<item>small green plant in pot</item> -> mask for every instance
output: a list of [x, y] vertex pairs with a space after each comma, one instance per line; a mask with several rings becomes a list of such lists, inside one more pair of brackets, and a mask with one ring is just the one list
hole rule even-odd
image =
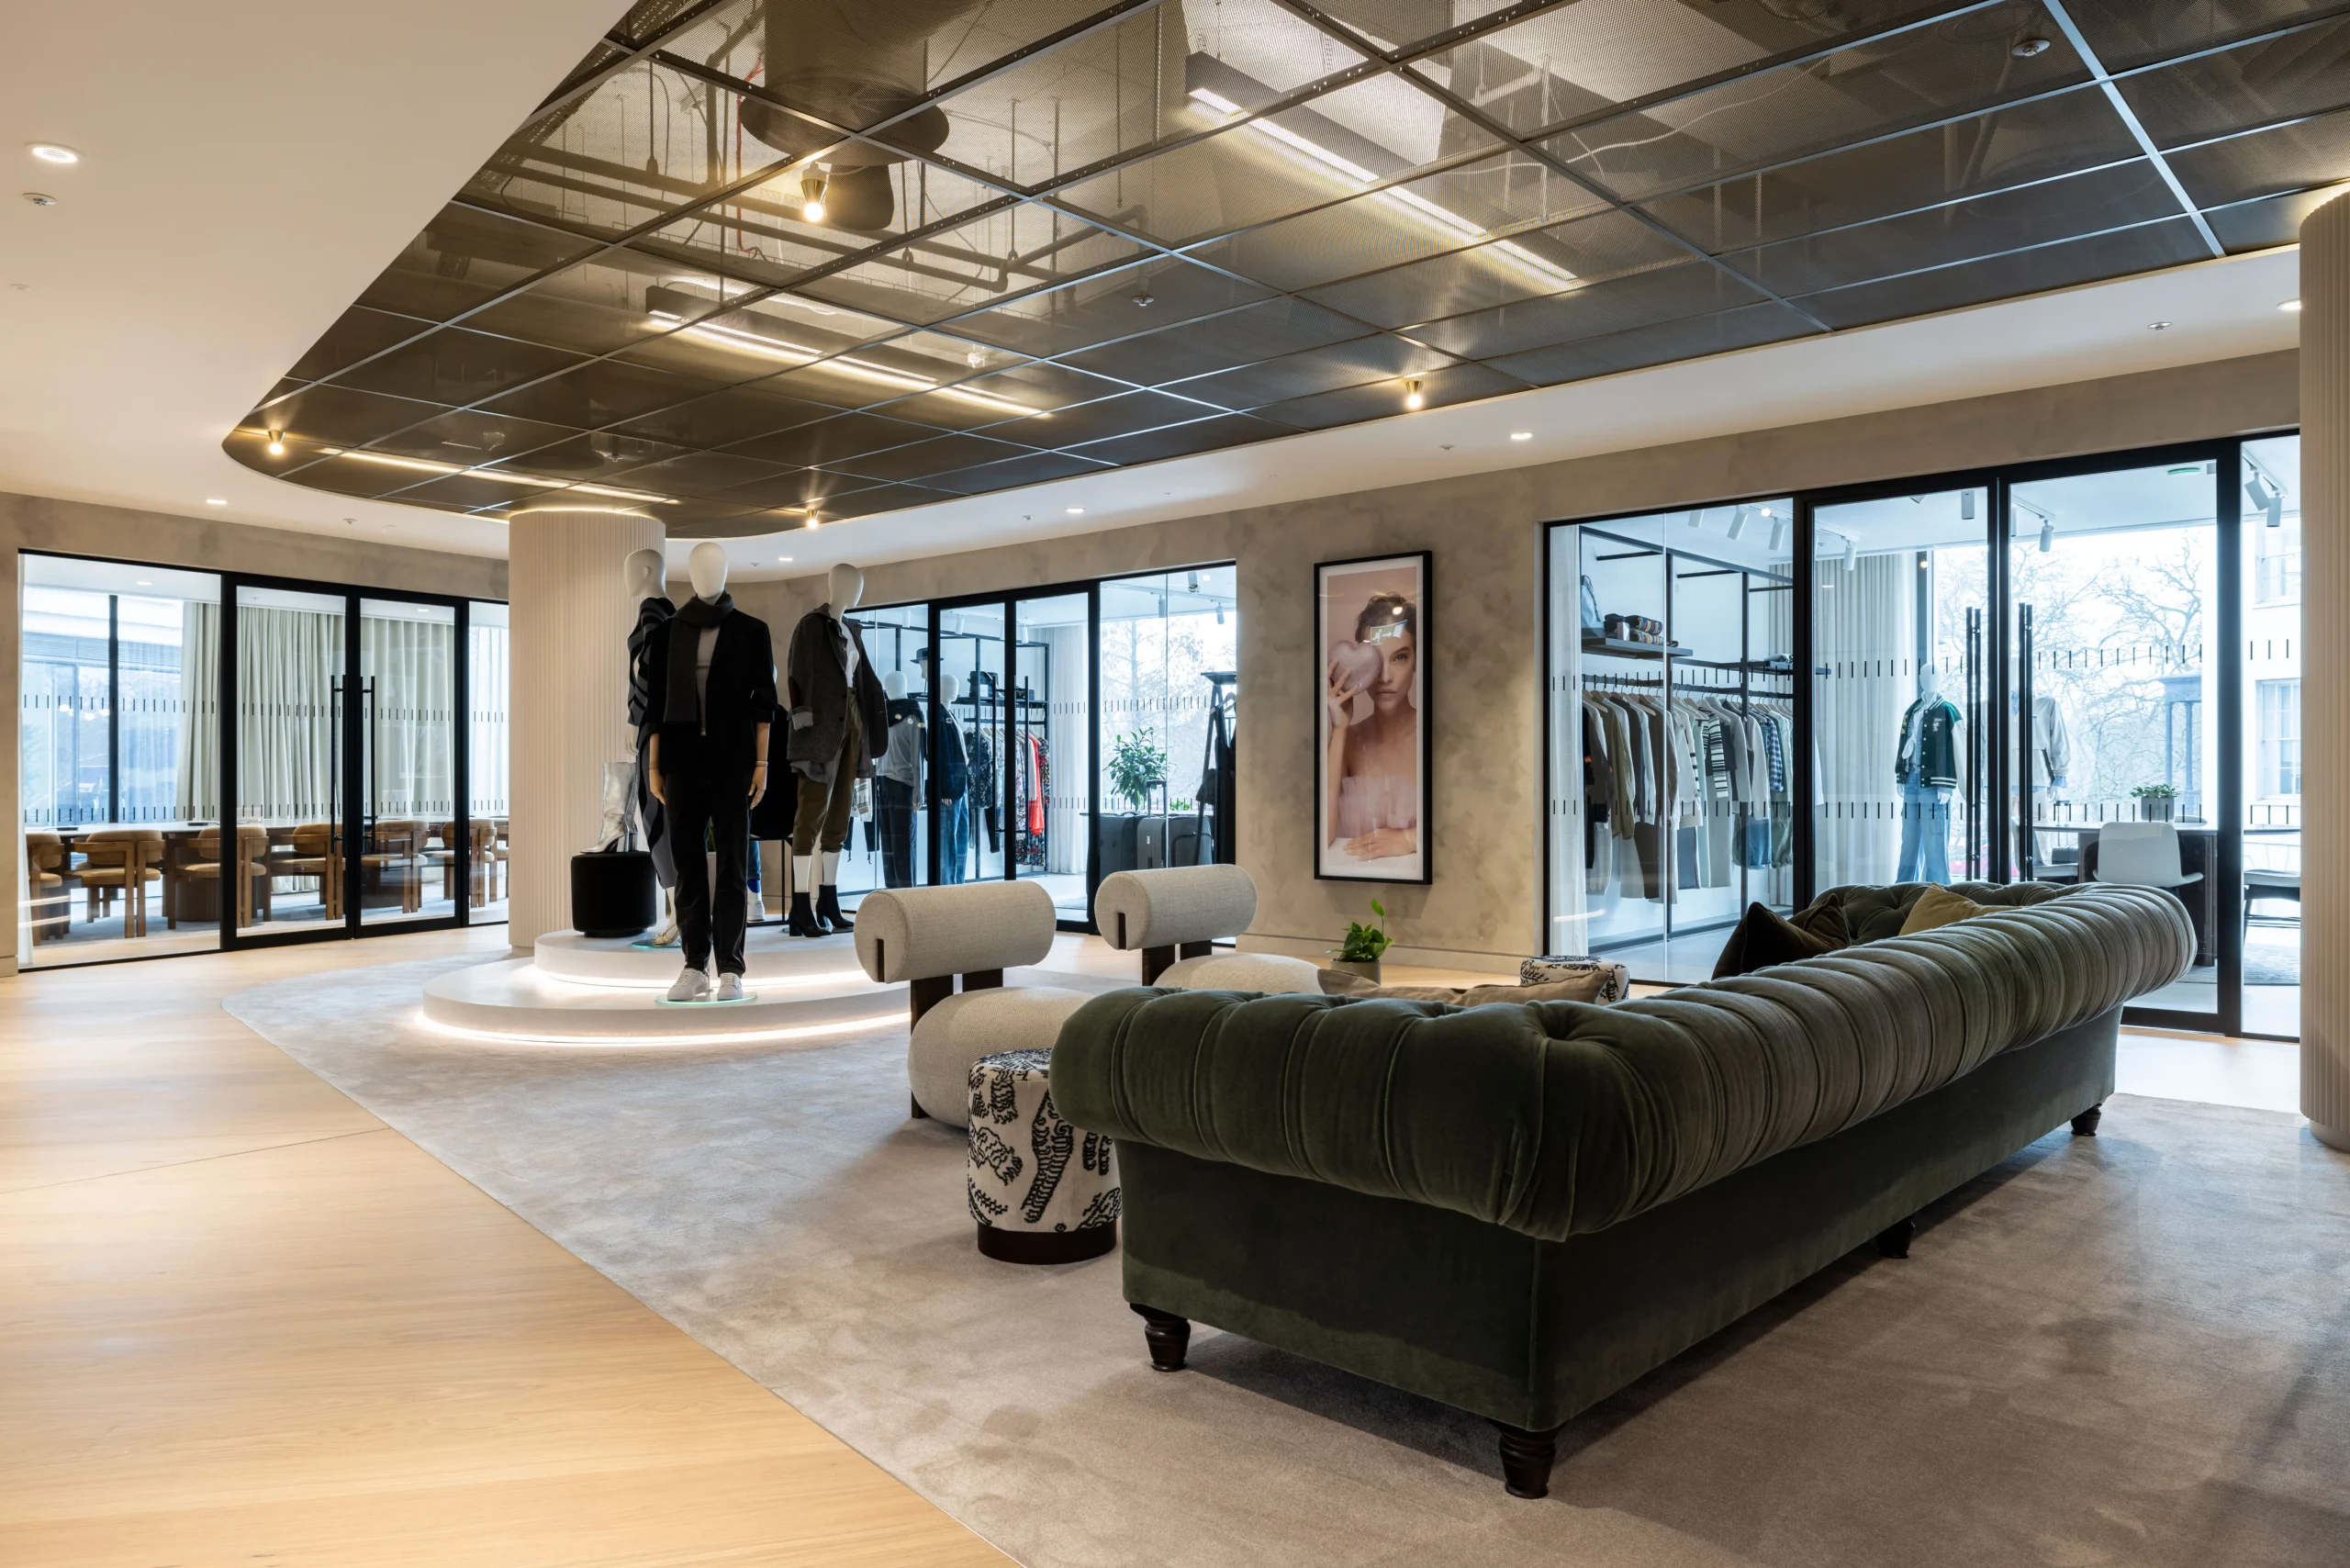
[[1105, 769], [1113, 793], [1127, 801], [1138, 812], [1148, 812], [1152, 791], [1166, 782], [1168, 760], [1165, 749], [1156, 744], [1155, 728], [1147, 727], [1118, 736]]
[[[1382, 957], [1393, 941], [1382, 930], [1359, 923], [1351, 923], [1340, 947], [1333, 950], [1333, 968], [1360, 976], [1376, 983], [1381, 980]], [[1382, 905], [1374, 898], [1370, 905], [1374, 914], [1382, 920], [1387, 916]]]
[[2130, 793], [2138, 803], [2141, 819], [2144, 821], [2168, 821], [2174, 818], [2178, 790], [2176, 786], [2165, 782], [2134, 787]]

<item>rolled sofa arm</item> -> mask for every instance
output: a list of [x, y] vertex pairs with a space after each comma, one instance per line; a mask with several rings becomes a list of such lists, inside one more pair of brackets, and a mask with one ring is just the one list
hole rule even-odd
[[1054, 1055], [1054, 1094], [1063, 1115], [1083, 1128], [1202, 1158], [1438, 1206], [1550, 1240], [1604, 1228], [1784, 1150], [1826, 1137], [1966, 1073], [2001, 1051], [2038, 1040], [2175, 980], [2192, 961], [2193, 934], [2177, 899], [2157, 890], [2097, 884], [2065, 897], [1722, 982], [1606, 1008], [1566, 1002], [1509, 1003], [1463, 1010], [1437, 1003], [1123, 990], [1092, 1000], [1064, 1024]]

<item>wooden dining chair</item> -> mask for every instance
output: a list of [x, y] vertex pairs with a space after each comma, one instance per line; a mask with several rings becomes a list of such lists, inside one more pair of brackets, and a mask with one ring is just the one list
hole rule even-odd
[[264, 859], [265, 884], [273, 888], [279, 880], [315, 879], [322, 915], [327, 922], [339, 921], [342, 915], [343, 865], [338, 829], [334, 823], [314, 822], [274, 831], [273, 837], [284, 840], [283, 846]]
[[361, 857], [363, 868], [378, 885], [387, 877], [397, 877], [402, 913], [416, 913], [421, 908], [422, 857], [426, 835], [425, 823], [415, 819], [386, 819], [376, 822], [370, 845]]
[[161, 833], [153, 828], [104, 827], [83, 835], [78, 846], [84, 857], [72, 873], [88, 894], [87, 919], [95, 921], [111, 911], [115, 896], [124, 895], [124, 937], [143, 936], [146, 933], [146, 891], [149, 885], [161, 880], [164, 844]]
[[[180, 883], [216, 882], [220, 886], [220, 918], [234, 920], [237, 930], [254, 925], [257, 896], [265, 914], [270, 840], [267, 828], [256, 823], [241, 823], [234, 830], [235, 851], [224, 857], [222, 853], [223, 831], [218, 825], [203, 828], [190, 840], [187, 860], [173, 868]], [[177, 924], [175, 911], [167, 923]]]
[[28, 876], [28, 921], [31, 941], [36, 944], [65, 935], [70, 928], [70, 900], [65, 881], [70, 855], [58, 833], [28, 831], [26, 835], [26, 856]]

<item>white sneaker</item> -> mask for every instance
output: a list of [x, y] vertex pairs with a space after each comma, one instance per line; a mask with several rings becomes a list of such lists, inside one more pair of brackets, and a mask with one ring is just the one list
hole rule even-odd
[[699, 969], [686, 968], [667, 991], [666, 1000], [676, 1003], [703, 1000], [711, 990], [707, 974]]
[[742, 975], [724, 973], [719, 977], [711, 1000], [718, 1002], [743, 1001], [745, 995]]

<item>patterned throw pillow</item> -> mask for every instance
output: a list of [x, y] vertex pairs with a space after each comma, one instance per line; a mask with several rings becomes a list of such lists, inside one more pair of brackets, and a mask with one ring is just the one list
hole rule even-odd
[[1601, 1005], [1621, 1001], [1628, 994], [1628, 969], [1621, 963], [1579, 956], [1547, 956], [1526, 958], [1520, 965], [1519, 980], [1523, 986], [1536, 986], [1572, 980], [1590, 973], [1600, 976], [1599, 987], [1590, 1000]]
[[1605, 1002], [1604, 990], [1617, 982], [1614, 973], [1620, 966], [1604, 965], [1587, 969], [1560, 980], [1528, 985], [1489, 984], [1460, 989], [1433, 986], [1381, 986], [1348, 972], [1328, 969], [1319, 971], [1323, 993], [1362, 1000], [1387, 999], [1436, 1002], [1464, 1006], [1479, 1006], [1501, 1002]]

